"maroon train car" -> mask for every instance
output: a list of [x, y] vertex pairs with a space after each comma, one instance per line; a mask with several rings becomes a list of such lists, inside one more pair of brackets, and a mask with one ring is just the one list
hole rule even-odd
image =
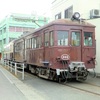
[[26, 63], [26, 67], [33, 73], [37, 74], [39, 76], [47, 79], [56, 80], [62, 80], [72, 78], [74, 78], [78, 80], [84, 80], [86, 79], [88, 74], [87, 70], [90, 69], [94, 69], [95, 67], [95, 26], [86, 22], [82, 21], [78, 21], [74, 20], [75, 21], [64, 19], [58, 19], [60, 20], [56, 20], [42, 27], [27, 35], [23, 36], [15, 41], [14, 44], [15, 49], [14, 50], [14, 60], [17, 62], [22, 62]]

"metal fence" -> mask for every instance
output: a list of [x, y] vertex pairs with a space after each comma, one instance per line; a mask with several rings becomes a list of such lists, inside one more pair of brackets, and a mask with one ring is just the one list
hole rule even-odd
[[24, 72], [25, 64], [23, 63], [19, 63], [7, 60], [3, 60], [2, 63], [5, 67], [9, 67], [8, 68], [12, 73], [14, 70], [14, 74], [17, 76], [19, 72], [20, 73], [22, 74], [22, 80], [24, 80]]

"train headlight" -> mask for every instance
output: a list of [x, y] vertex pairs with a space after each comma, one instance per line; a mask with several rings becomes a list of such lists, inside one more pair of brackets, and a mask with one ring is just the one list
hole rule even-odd
[[74, 19], [79, 20], [80, 16], [81, 15], [77, 12], [75, 12], [72, 17], [72, 19]]

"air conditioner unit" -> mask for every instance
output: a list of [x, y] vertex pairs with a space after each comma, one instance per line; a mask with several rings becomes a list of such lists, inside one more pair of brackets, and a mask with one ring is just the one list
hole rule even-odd
[[92, 9], [90, 12], [90, 18], [100, 18], [100, 10], [98, 9]]

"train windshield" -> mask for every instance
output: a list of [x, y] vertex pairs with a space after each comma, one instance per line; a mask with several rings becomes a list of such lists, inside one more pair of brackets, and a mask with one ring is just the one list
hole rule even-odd
[[75, 33], [73, 30], [71, 37], [71, 45], [74, 46], [79, 46], [80, 44], [80, 32], [75, 31]]
[[92, 46], [93, 42], [92, 43], [93, 37], [93, 33], [91, 32], [84, 32], [84, 46]]
[[67, 46], [68, 44], [68, 32], [66, 31], [57, 31], [57, 35], [58, 39], [57, 37], [58, 41], [57, 39], [58, 42], [57, 42], [59, 46]]

